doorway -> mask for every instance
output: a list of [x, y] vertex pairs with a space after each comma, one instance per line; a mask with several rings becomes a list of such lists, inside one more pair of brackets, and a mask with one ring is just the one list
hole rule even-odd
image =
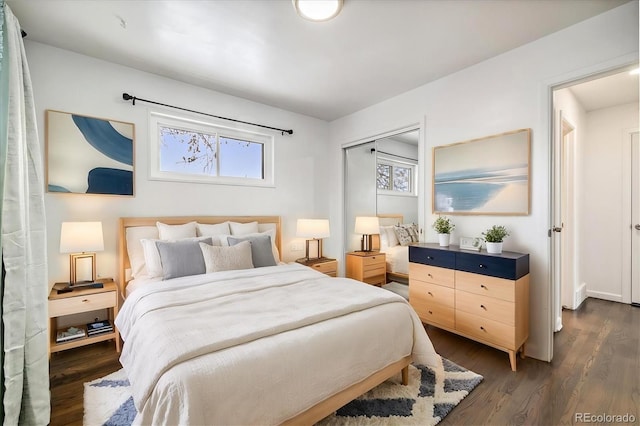
[[632, 290], [638, 286], [638, 254], [640, 250], [640, 231], [629, 224], [639, 224], [637, 154], [630, 136], [625, 138], [625, 130], [638, 128], [638, 75], [629, 73], [630, 66], [587, 80], [583, 79], [554, 88], [552, 100], [553, 121], [551, 186], [552, 200], [552, 226], [549, 232], [551, 242], [554, 331], [562, 329], [562, 308], [577, 309], [588, 296], [625, 303], [632, 303]]

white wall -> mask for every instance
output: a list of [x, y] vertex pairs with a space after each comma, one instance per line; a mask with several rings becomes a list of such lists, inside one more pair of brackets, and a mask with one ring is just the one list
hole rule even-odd
[[[630, 155], [625, 150], [625, 144], [628, 144], [628, 130], [637, 129], [639, 125], [639, 106], [635, 103], [622, 105], [588, 112], [586, 116], [587, 131], [584, 139], [584, 147], [582, 161], [582, 179], [584, 191], [580, 192], [582, 221], [580, 232], [584, 237], [580, 250], [579, 270], [582, 281], [586, 284], [587, 296], [623, 302], [623, 282], [630, 279], [630, 269], [623, 267], [625, 260], [630, 256], [629, 221], [631, 204], [629, 199], [630, 193], [624, 193], [625, 189], [630, 189]], [[623, 247], [623, 241], [629, 241], [629, 247]]]
[[[135, 123], [135, 197], [123, 197], [50, 193], [44, 196], [47, 216], [49, 276], [50, 282], [68, 280], [68, 256], [58, 253], [61, 221], [103, 221], [105, 250], [97, 254], [98, 274], [103, 277], [116, 275], [116, 240], [118, 217], [125, 216], [201, 215], [281, 215], [283, 223], [283, 258], [290, 261], [304, 256], [304, 251], [290, 251], [298, 218], [329, 217], [329, 198], [326, 183], [329, 163], [327, 158], [328, 124], [324, 121], [208, 90], [27, 40], [25, 44], [33, 85], [39, 131], [44, 149], [45, 134], [44, 121], [46, 108]], [[153, 181], [148, 179], [149, 148], [148, 127], [148, 105], [140, 102], [134, 106], [120, 98], [123, 92], [145, 98], [231, 118], [294, 130], [294, 134], [282, 136], [275, 131], [275, 188], [264, 188]], [[324, 244], [326, 256], [336, 256], [340, 246], [335, 238], [328, 238]], [[332, 233], [335, 228], [335, 220], [332, 224]]]
[[[505, 240], [505, 249], [531, 253], [530, 337], [526, 347], [528, 356], [550, 361], [552, 354], [552, 311], [549, 272], [549, 240], [547, 236], [550, 209], [549, 192], [549, 153], [550, 87], [578, 77], [636, 61], [638, 57], [638, 2], [632, 2], [554, 34], [345, 117], [331, 123], [331, 140], [336, 149], [349, 142], [419, 122], [426, 122], [423, 165], [426, 177], [431, 175], [431, 147], [438, 146], [522, 128], [532, 128], [531, 166], [531, 208], [528, 216], [454, 216], [459, 235], [476, 236], [493, 224], [502, 224], [512, 231], [512, 236]], [[332, 186], [338, 188], [341, 184], [341, 161], [335, 148], [333, 161]], [[425, 187], [426, 223], [430, 225], [434, 218], [431, 214], [431, 186]], [[340, 210], [341, 194], [335, 194], [332, 211]], [[434, 231], [426, 226], [428, 240], [436, 241]]]

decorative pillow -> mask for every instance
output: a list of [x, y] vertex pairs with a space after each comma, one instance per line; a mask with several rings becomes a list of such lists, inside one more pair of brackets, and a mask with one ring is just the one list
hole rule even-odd
[[401, 225], [398, 225], [394, 226], [394, 231], [400, 245], [405, 246], [409, 245], [412, 241], [412, 239], [408, 229]]
[[193, 239], [185, 239], [183, 240], [171, 242], [167, 241], [156, 241], [157, 248], [162, 265], [163, 277], [164, 280], [185, 276], [203, 274], [206, 272], [206, 268], [200, 244], [207, 244]]
[[251, 244], [248, 240], [232, 246], [225, 247], [219, 246], [212, 246], [202, 243], [199, 244], [204, 260], [206, 273], [230, 270], [249, 269], [255, 267], [252, 263]]
[[[263, 232], [248, 234], [242, 237], [250, 237], [255, 236], [268, 235], [271, 239], [271, 244], [272, 248], [273, 256], [276, 262], [280, 262], [280, 255], [277, 247], [275, 243], [275, 238], [276, 230], [272, 229]], [[228, 239], [233, 236], [225, 235], [221, 235], [223, 236], [219, 236], [220, 240], [220, 245], [225, 246], [230, 246]]]
[[180, 239], [196, 237], [197, 236], [196, 225], [196, 221], [178, 225], [172, 225], [166, 224], [159, 222], [155, 222], [158, 229], [159, 235], [159, 240], [180, 240]]
[[[143, 248], [146, 267], [146, 274], [151, 278], [161, 277], [164, 275], [163, 266], [157, 244], [159, 242], [163, 242], [162, 240], [154, 239], [142, 239], [140, 242]], [[220, 245], [219, 241], [214, 242], [211, 237], [197, 237], [195, 238], [191, 238], [174, 241], [163, 241], [166, 242], [178, 242], [183, 241], [202, 242], [211, 245]]]
[[196, 223], [197, 236], [217, 236], [225, 234], [227, 235], [231, 234], [230, 228], [228, 222], [217, 224], [206, 224]]
[[231, 235], [239, 236], [243, 236], [248, 234], [259, 233], [258, 221], [254, 221], [256, 222], [244, 223], [232, 222], [228, 222], [231, 231]]
[[231, 236], [227, 238], [229, 245], [233, 246], [239, 243], [247, 241], [251, 243], [251, 254], [253, 266], [256, 267], [276, 266], [277, 264], [273, 254], [272, 248], [271, 237], [268, 235], [252, 235], [254, 236], [236, 237]]
[[404, 224], [400, 226], [402, 226], [406, 228], [409, 233], [410, 237], [411, 235], [412, 242], [419, 242], [419, 239], [418, 228], [417, 224]]
[[134, 278], [147, 274], [143, 247], [140, 241], [143, 239], [158, 239], [158, 230], [156, 226], [140, 226], [138, 227], [128, 227], [125, 232], [126, 236], [127, 251], [131, 269], [131, 276]]

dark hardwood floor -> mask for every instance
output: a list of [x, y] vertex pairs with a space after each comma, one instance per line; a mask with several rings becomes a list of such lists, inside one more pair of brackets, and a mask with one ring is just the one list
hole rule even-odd
[[[529, 358], [518, 360], [518, 372], [510, 372], [508, 354], [427, 325], [428, 333], [438, 353], [455, 362], [484, 376], [484, 381], [442, 421], [440, 425], [547, 425], [578, 424], [576, 413], [589, 413], [593, 415], [635, 415], [635, 424], [640, 424], [640, 309], [629, 305], [588, 298], [577, 311], [563, 311], [563, 329], [554, 336], [554, 361], [548, 363]], [[52, 408], [51, 425], [82, 425], [82, 413], [83, 383], [103, 376], [121, 368], [112, 342], [104, 342], [52, 355], [50, 368]]]

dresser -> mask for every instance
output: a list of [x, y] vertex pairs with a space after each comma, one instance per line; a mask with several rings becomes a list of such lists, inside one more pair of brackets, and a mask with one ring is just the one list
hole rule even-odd
[[516, 372], [516, 355], [518, 351], [524, 358], [524, 348], [529, 332], [529, 255], [515, 252], [504, 252], [500, 254], [492, 254], [462, 250], [457, 246], [441, 247], [437, 244], [412, 244], [409, 248], [409, 301], [423, 322], [463, 336], [504, 351], [508, 352], [512, 370]]
[[372, 285], [381, 286], [386, 284], [386, 254], [378, 252], [351, 252], [346, 254], [346, 277], [355, 279]]

